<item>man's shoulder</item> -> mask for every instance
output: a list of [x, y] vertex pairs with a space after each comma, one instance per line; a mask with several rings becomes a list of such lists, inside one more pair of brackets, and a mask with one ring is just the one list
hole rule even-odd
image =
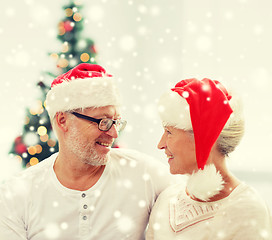
[[50, 168], [51, 167], [55, 157], [55, 155], [53, 155], [48, 158], [35, 165], [23, 170], [7, 179], [1, 184], [0, 189], [11, 188], [16, 188], [16, 186], [20, 186], [23, 188], [24, 185], [29, 185], [33, 183], [34, 182], [36, 183], [40, 181]]
[[45, 172], [45, 170], [50, 169], [56, 157], [56, 154], [54, 154], [40, 162], [39, 163], [24, 170], [20, 173], [21, 177], [30, 177], [34, 176], [39, 175]]

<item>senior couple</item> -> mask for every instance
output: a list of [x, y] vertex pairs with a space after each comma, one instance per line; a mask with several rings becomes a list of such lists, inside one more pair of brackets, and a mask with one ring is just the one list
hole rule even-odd
[[[271, 216], [265, 203], [254, 189], [233, 176], [227, 168], [226, 159], [239, 143], [244, 133], [244, 122], [240, 104], [236, 97], [218, 81], [206, 78], [202, 80], [192, 79], [181, 80], [160, 98], [158, 109], [164, 131], [157, 147], [165, 152], [168, 164], [164, 164], [142, 153], [133, 150], [111, 148], [113, 142], [126, 125], [119, 112], [120, 103], [118, 91], [114, 84], [114, 78], [98, 65], [84, 63], [77, 66], [54, 80], [47, 95], [46, 107], [50, 117], [53, 129], [59, 141], [59, 152], [38, 164], [22, 172], [3, 183], [0, 188], [0, 240], [44, 240], [48, 239], [69, 240], [114, 240], [170, 239], [203, 240], [231, 239], [242, 240], [272, 239], [271, 230]], [[178, 181], [173, 175], [188, 175], [186, 183]]]

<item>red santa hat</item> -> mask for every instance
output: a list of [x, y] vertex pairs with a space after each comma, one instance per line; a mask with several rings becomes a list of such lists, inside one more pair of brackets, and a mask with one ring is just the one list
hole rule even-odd
[[203, 200], [207, 200], [211, 197], [219, 192], [223, 187], [223, 181], [221, 175], [218, 173], [213, 165], [205, 166], [212, 147], [216, 141], [224, 127], [228, 121], [234, 121], [236, 120], [230, 117], [233, 111], [230, 105], [231, 96], [220, 82], [211, 80], [206, 78], [201, 81], [193, 78], [180, 81], [175, 86], [175, 87], [163, 95], [160, 100], [159, 107], [159, 112], [164, 125], [169, 126], [173, 126], [180, 129], [189, 130], [193, 129], [195, 142], [196, 159], [199, 171], [198, 171], [190, 176], [187, 186], [189, 192], [196, 197]]
[[80, 108], [84, 109], [90, 107], [102, 107], [110, 105], [120, 105], [120, 98], [117, 90], [113, 82], [113, 79], [111, 75], [106, 73], [105, 69], [99, 65], [93, 64], [83, 63], [78, 65], [74, 68], [63, 74], [57, 77], [51, 84], [51, 88], [47, 94], [46, 99], [46, 108], [48, 112], [51, 119], [54, 117], [57, 112], [60, 112], [72, 110]]

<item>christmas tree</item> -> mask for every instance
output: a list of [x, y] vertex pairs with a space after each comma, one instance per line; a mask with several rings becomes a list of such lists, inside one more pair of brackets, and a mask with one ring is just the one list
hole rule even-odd
[[[23, 129], [22, 134], [15, 139], [10, 153], [15, 155], [22, 163], [25, 168], [36, 164], [58, 151], [58, 143], [56, 138], [53, 133], [48, 114], [45, 108], [45, 101], [46, 95], [50, 87], [43, 81], [38, 81], [37, 85], [41, 91], [41, 99], [39, 99], [34, 103], [32, 107], [28, 108]], [[79, 63], [96, 63], [95, 60], [96, 53], [94, 43], [91, 39], [86, 38], [82, 38], [81, 33], [83, 29], [83, 18], [80, 12], [82, 8], [81, 2], [74, 1], [63, 7], [66, 16], [59, 22], [58, 27], [59, 32], [57, 37], [62, 43], [62, 48], [60, 52], [54, 53], [50, 53], [50, 56], [56, 61], [57, 69], [57, 73], [55, 74], [49, 71], [45, 73], [45, 78], [48, 77], [52, 80], [58, 75], [66, 72]]]

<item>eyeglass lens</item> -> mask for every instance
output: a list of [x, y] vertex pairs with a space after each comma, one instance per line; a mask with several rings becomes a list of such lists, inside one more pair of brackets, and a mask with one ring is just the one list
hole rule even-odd
[[110, 119], [102, 119], [99, 124], [99, 129], [103, 131], [106, 131], [110, 129], [113, 124], [113, 121]]
[[[99, 124], [99, 129], [103, 131], [108, 131], [112, 126], [114, 122], [114, 120], [110, 119], [105, 118], [107, 119], [102, 119]], [[115, 120], [115, 123], [117, 131], [119, 131], [123, 130], [126, 124], [125, 124], [126, 122], [118, 120]]]

